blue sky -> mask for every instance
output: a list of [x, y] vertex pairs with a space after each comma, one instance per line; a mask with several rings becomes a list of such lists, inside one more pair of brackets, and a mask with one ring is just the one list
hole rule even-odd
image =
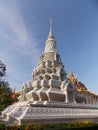
[[89, 90], [98, 93], [98, 36], [98, 0], [0, 0], [0, 60], [7, 65], [7, 73], [6, 80], [8, 80], [12, 88], [16, 87], [17, 90], [20, 90], [23, 83], [31, 79], [32, 71], [36, 65], [39, 57], [41, 53], [44, 49], [45, 44], [49, 31], [49, 22], [51, 16], [53, 20], [53, 30], [57, 45], [58, 51], [61, 56], [62, 61], [65, 67], [66, 72], [69, 74], [71, 69], [76, 76], [77, 76], [78, 80], [85, 84]]

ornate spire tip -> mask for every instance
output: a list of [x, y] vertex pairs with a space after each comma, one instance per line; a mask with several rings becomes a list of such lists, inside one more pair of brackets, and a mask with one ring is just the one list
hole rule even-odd
[[50, 27], [52, 24], [52, 18], [50, 18]]
[[50, 28], [49, 37], [53, 37], [52, 26], [52, 18], [50, 18]]

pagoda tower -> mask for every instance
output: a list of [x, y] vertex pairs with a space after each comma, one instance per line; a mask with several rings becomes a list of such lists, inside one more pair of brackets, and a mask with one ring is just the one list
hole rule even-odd
[[[64, 70], [64, 66], [62, 62], [59, 54], [57, 50], [56, 43], [53, 33], [52, 28], [52, 21], [50, 21], [50, 31], [48, 37], [46, 41], [45, 48], [39, 59], [37, 66], [35, 68], [32, 73], [32, 79], [26, 83], [22, 85], [22, 93], [20, 97], [19, 98], [19, 102], [17, 102], [11, 105], [2, 111], [2, 115], [0, 117], [1, 120], [7, 124], [11, 123], [17, 125], [24, 125], [32, 123], [53, 123], [73, 121], [90, 119], [92, 121], [98, 121], [98, 107], [89, 104], [85, 104], [85, 100], [83, 96], [79, 93], [77, 93], [77, 91], [73, 81], [77, 81], [73, 79], [73, 74], [71, 74], [69, 79], [66, 75], [66, 71]], [[85, 92], [87, 99], [87, 103], [89, 103], [89, 100], [87, 96], [87, 91]], [[94, 101], [94, 102], [98, 103], [97, 99], [97, 95]]]
[[53, 34], [52, 27], [52, 20], [50, 20], [50, 29], [48, 37], [45, 44], [45, 48], [43, 52], [39, 58], [38, 64], [37, 65], [35, 69], [33, 70], [32, 75], [32, 80], [28, 83], [23, 85], [22, 89], [23, 93], [20, 99], [20, 100], [25, 101], [32, 101], [35, 103], [36, 101], [36, 103], [45, 101], [50, 102], [74, 102], [75, 100], [75, 88], [72, 84], [70, 80], [66, 76], [66, 71], [64, 70], [64, 66], [61, 60], [60, 54], [59, 56], [56, 45], [56, 42]]

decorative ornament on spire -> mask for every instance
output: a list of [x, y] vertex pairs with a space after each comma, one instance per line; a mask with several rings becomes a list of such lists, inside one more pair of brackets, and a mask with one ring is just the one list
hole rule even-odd
[[50, 31], [48, 37], [55, 37], [53, 36], [52, 27], [52, 18], [50, 18]]
[[55, 39], [54, 38], [52, 30], [52, 17], [50, 20], [50, 29], [48, 37], [46, 41], [45, 50], [44, 52], [57, 52]]

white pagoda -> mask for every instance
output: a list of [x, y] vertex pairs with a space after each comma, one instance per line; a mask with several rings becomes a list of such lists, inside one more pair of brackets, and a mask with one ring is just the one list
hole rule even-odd
[[58, 53], [56, 45], [56, 40], [55, 42], [54, 36], [52, 30], [52, 21], [50, 21], [50, 31], [47, 39], [46, 42], [44, 51], [39, 58], [38, 64], [37, 65], [32, 74], [32, 80], [28, 82], [29, 83], [23, 85], [22, 90], [22, 94], [20, 98], [20, 101], [32, 101], [32, 103], [56, 102], [62, 102], [66, 103], [71, 102], [75, 102], [75, 93], [76, 89], [74, 85], [71, 82], [66, 76], [66, 72], [65, 72], [63, 63], [62, 63], [60, 55]]
[[[33, 123], [58, 122], [64, 122], [74, 120], [89, 119], [98, 121], [98, 108], [94, 107], [95, 106], [83, 104], [83, 102], [80, 104], [76, 102], [77, 92], [76, 88], [72, 83], [70, 79], [66, 76], [66, 71], [64, 70], [64, 66], [59, 55], [57, 50], [56, 43], [52, 30], [52, 20], [50, 23], [50, 31], [47, 39], [46, 42], [44, 51], [39, 58], [38, 64], [37, 65], [32, 74], [32, 80], [22, 86], [22, 93], [20, 97], [19, 98], [19, 102], [13, 104], [8, 107], [3, 111], [2, 110], [2, 115], [1, 119], [7, 122], [10, 122], [14, 124], [20, 124], [18, 125], [29, 123]], [[85, 101], [81, 95], [79, 96], [78, 97]]]

